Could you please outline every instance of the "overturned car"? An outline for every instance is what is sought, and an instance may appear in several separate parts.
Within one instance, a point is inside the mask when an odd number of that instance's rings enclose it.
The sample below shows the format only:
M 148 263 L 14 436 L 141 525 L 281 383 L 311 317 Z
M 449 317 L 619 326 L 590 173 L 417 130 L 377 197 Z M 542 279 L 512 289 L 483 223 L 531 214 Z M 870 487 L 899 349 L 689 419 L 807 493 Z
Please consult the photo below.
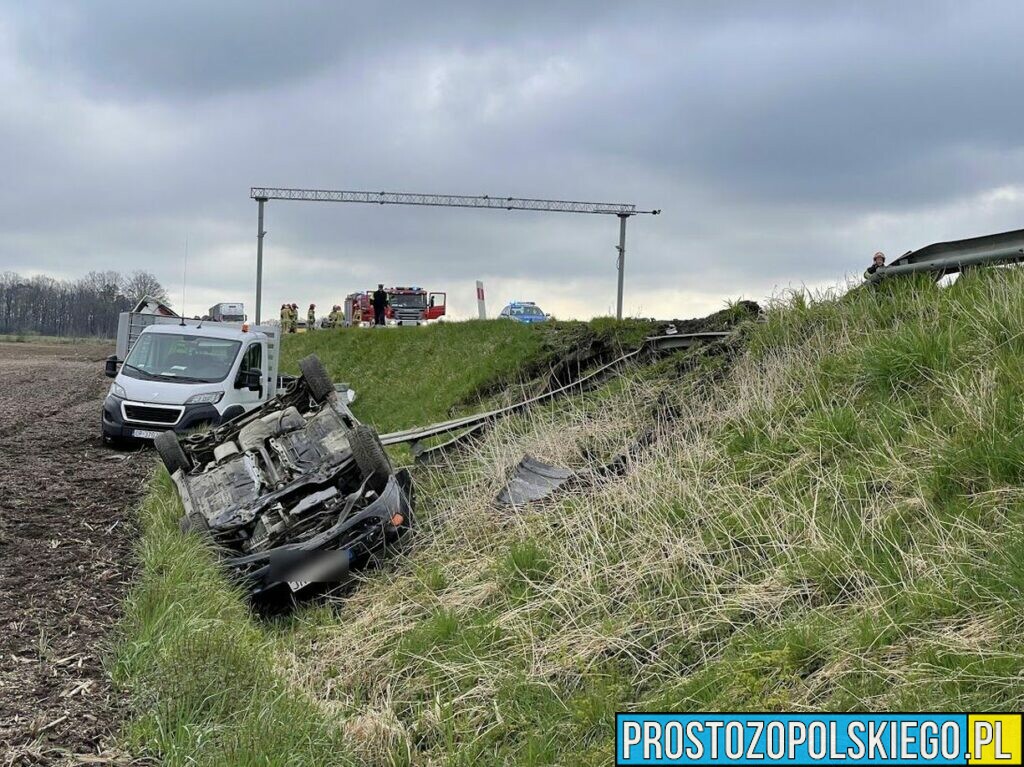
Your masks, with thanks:
M 348 581 L 352 572 L 386 555 L 409 531 L 412 521 L 412 481 L 407 471 L 395 472 L 374 430 L 358 421 L 337 392 L 319 359 L 311 355 L 300 362 L 301 377 L 284 382 L 280 395 L 252 413 L 206 432 L 181 436 L 167 430 L 153 441 L 179 492 L 185 511 L 180 523 L 183 531 L 206 537 L 218 547 L 224 567 L 258 600 L 275 600 L 296 592 L 311 592 Z

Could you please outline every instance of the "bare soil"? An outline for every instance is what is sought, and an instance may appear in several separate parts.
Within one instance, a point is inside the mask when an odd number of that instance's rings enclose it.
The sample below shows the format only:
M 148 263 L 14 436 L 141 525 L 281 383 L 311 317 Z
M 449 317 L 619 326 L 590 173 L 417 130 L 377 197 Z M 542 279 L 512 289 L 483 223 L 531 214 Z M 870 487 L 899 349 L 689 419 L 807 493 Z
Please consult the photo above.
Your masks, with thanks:
M 24 764 L 83 764 L 126 763 L 126 756 L 115 753 L 114 738 L 123 703 L 110 685 L 103 666 L 113 628 L 134 567 L 135 512 L 154 464 L 150 452 L 104 448 L 99 436 L 100 408 L 110 381 L 103 376 L 103 360 L 113 349 L 100 341 L 69 344 L 0 342 L 0 687 L 0 767 Z

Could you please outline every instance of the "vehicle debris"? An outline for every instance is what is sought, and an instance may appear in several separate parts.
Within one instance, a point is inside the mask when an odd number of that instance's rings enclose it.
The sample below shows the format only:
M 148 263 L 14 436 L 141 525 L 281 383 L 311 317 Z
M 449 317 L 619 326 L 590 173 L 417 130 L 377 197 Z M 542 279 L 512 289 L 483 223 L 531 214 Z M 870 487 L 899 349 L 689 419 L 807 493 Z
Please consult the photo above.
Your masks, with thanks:
M 501 506 L 515 506 L 542 499 L 556 490 L 574 476 L 574 471 L 542 462 L 527 454 L 517 465 L 513 475 L 499 493 L 495 501 Z
M 183 531 L 203 536 L 218 547 L 222 565 L 259 601 L 279 599 L 293 593 L 316 591 L 315 585 L 344 583 L 354 571 L 389 553 L 412 527 L 412 481 L 407 471 L 395 472 L 374 430 L 358 421 L 348 407 L 347 390 L 338 392 L 318 358 L 313 354 L 299 362 L 302 376 L 287 383 L 277 397 L 248 415 L 206 432 L 179 437 L 174 431 L 163 432 L 153 441 L 178 490 L 185 512 L 180 523 Z
M 575 471 L 541 461 L 528 454 L 519 462 L 509 480 L 496 497 L 496 503 L 500 506 L 518 506 L 546 498 L 570 482 L 583 483 L 599 478 L 620 476 L 626 473 L 631 463 L 638 459 L 642 452 L 654 442 L 657 436 L 657 429 L 648 427 L 622 452 L 615 455 L 608 461 L 589 471 Z

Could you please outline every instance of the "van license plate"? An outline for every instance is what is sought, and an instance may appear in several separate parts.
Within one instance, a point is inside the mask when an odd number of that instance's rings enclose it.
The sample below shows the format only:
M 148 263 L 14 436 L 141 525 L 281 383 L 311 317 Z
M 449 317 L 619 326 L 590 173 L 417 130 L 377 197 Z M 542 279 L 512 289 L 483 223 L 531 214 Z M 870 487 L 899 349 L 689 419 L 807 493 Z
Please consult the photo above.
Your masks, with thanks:
M 140 439 L 148 439 L 153 440 L 161 433 L 157 431 L 136 429 L 132 431 L 132 437 Z

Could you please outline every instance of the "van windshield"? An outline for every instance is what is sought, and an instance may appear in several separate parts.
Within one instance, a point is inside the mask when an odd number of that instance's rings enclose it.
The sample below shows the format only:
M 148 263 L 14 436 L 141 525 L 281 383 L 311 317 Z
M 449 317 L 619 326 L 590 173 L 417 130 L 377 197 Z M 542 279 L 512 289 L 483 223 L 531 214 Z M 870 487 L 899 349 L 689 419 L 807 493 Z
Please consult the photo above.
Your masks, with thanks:
M 122 372 L 129 377 L 187 383 L 211 383 L 223 381 L 230 372 L 241 345 L 240 341 L 185 335 L 161 333 L 142 333 L 122 366 Z

